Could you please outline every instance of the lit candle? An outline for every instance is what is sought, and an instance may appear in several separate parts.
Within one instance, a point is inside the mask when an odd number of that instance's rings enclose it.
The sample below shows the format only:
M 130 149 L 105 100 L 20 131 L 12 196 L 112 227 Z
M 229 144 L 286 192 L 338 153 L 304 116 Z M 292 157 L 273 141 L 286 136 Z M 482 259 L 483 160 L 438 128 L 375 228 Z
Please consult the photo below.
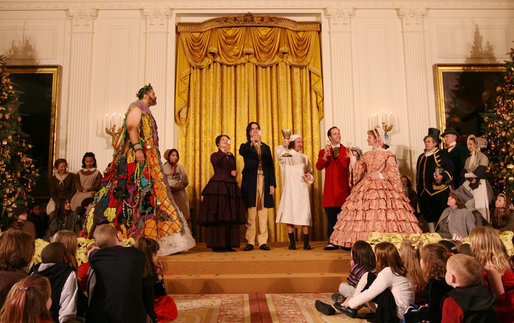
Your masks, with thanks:
M 114 111 L 111 116 L 111 121 L 110 126 L 112 129 L 112 126 L 116 126 L 116 114 Z
M 120 113 L 119 116 L 119 127 L 122 128 L 123 126 L 123 114 Z
M 108 118 L 108 114 L 105 114 L 103 122 L 103 127 L 104 129 L 108 127 L 108 121 L 109 123 Z

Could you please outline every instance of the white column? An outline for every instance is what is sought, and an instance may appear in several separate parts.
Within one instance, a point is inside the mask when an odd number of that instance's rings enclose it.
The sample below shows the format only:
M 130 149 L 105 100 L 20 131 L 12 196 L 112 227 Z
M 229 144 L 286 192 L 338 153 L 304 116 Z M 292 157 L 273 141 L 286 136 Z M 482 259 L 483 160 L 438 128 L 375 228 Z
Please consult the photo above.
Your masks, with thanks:
M 351 18 L 354 14 L 354 9 L 348 8 L 329 8 L 325 10 L 325 15 L 329 20 L 331 71 L 332 115 L 332 120 L 326 119 L 325 127 L 327 130 L 332 126 L 338 126 L 341 131 L 342 140 L 343 144 L 349 141 L 355 144 L 356 137 L 355 128 L 354 97 L 352 55 L 352 37 Z
M 168 39 L 169 38 L 168 27 L 168 23 L 173 10 L 167 9 L 145 9 L 142 14 L 146 19 L 145 65 L 145 83 L 151 83 L 157 95 L 157 105 L 152 108 L 152 113 L 158 125 L 160 150 L 162 155 L 167 147 L 168 141 L 165 135 L 167 127 L 173 127 L 174 119 L 166 120 L 167 110 L 175 108 L 173 103 L 174 94 L 168 95 L 167 90 Z
M 409 145 L 411 150 L 410 165 L 413 172 L 415 172 L 416 162 L 416 158 L 424 149 L 423 138 L 427 133 L 430 124 L 429 101 L 430 99 L 428 91 L 429 87 L 428 82 L 429 76 L 427 66 L 425 39 L 425 31 L 423 21 L 427 13 L 426 9 L 422 8 L 411 9 L 407 8 L 397 9 L 397 13 L 402 22 L 403 44 L 405 68 L 406 93 L 407 101 L 407 112 L 409 135 Z
M 88 139 L 90 106 L 92 59 L 94 20 L 97 16 L 97 10 L 92 8 L 87 9 L 69 9 L 67 13 L 72 22 L 71 29 L 71 42 L 69 72 L 69 88 L 67 105 L 68 111 L 66 138 L 66 157 L 69 165 L 69 169 L 74 172 L 80 169 L 81 165 L 81 159 L 83 155 L 89 147 Z

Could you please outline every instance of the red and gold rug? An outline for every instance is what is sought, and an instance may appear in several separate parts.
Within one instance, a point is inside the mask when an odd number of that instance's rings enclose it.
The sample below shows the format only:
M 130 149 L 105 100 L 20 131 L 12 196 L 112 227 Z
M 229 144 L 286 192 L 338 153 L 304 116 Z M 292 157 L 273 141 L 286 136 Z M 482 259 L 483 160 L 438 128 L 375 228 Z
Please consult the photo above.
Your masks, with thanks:
M 317 299 L 330 304 L 330 293 L 308 293 L 274 294 L 252 293 L 250 294 L 171 294 L 177 305 L 179 314 L 175 322 L 231 322 L 266 323 L 277 322 L 281 323 L 296 322 L 367 322 L 360 319 L 352 319 L 343 314 L 331 316 L 326 316 L 318 312 L 313 305 Z

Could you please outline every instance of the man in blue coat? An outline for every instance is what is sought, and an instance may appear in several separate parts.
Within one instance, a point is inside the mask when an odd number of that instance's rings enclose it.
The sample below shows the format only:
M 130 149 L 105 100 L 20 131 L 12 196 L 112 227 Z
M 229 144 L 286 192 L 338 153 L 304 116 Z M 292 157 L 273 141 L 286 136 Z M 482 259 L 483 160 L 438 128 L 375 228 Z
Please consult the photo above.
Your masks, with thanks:
M 244 159 L 244 166 L 241 188 L 245 204 L 248 209 L 248 220 L 246 236 L 247 244 L 244 250 L 249 251 L 254 249 L 257 231 L 257 242 L 262 250 L 271 250 L 267 244 L 268 236 L 268 208 L 274 208 L 274 199 L 273 195 L 276 187 L 275 172 L 270 147 L 261 141 L 261 131 L 258 122 L 250 122 L 246 128 L 247 142 L 240 146 L 239 153 Z

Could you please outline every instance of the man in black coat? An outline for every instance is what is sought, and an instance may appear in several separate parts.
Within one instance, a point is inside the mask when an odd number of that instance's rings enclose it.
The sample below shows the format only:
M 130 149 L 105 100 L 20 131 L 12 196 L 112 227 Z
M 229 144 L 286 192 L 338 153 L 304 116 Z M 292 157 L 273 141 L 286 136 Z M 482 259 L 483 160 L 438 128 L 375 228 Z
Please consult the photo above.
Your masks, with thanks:
M 244 159 L 245 164 L 242 173 L 243 176 L 241 188 L 245 204 L 248 209 L 248 220 L 246 238 L 248 243 L 244 249 L 246 251 L 253 250 L 256 238 L 257 226 L 258 230 L 257 240 L 261 250 L 271 250 L 267 244 L 268 236 L 268 223 L 267 225 L 268 213 L 267 208 L 274 208 L 274 199 L 273 195 L 276 187 L 275 173 L 272 154 L 269 146 L 261 141 L 261 131 L 258 122 L 250 122 L 246 129 L 246 133 L 248 141 L 240 146 L 239 153 Z
M 417 187 L 418 201 L 421 213 L 427 222 L 430 232 L 435 232 L 435 225 L 438 221 L 443 211 L 447 207 L 446 203 L 450 192 L 450 186 L 453 176 L 453 165 L 450 158 L 445 151 L 441 151 L 438 147 L 439 141 L 439 130 L 431 127 L 428 134 L 424 139 L 425 147 L 425 152 L 418 157 L 417 164 Z
M 140 250 L 133 247 L 124 247 L 122 237 L 111 224 L 103 224 L 95 228 L 94 234 L 95 242 L 100 249 L 93 250 L 89 257 L 90 268 L 88 284 L 89 294 L 89 305 L 86 318 L 86 322 L 105 323 L 144 323 L 148 320 L 143 300 L 142 277 L 146 260 L 144 253 Z
M 461 175 L 464 168 L 465 163 L 466 159 L 471 155 L 468 149 L 462 145 L 458 144 L 457 140 L 460 135 L 454 128 L 447 128 L 441 136 L 444 138 L 445 145 L 445 149 L 442 150 L 447 153 L 450 158 L 452 162 L 454 167 L 453 176 L 453 187 L 456 189 L 463 183 L 464 179 Z

